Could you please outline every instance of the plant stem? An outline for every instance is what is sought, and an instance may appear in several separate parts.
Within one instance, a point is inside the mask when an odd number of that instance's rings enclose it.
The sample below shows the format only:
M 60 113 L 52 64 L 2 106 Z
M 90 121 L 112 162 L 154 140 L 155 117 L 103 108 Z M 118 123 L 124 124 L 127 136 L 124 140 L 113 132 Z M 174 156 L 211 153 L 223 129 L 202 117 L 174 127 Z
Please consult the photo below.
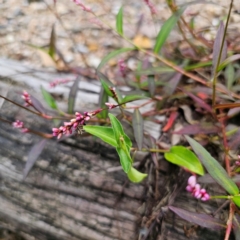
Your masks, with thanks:
M 226 24 L 224 31 L 223 39 L 222 40 L 219 54 L 216 67 L 215 68 L 213 79 L 213 89 L 212 106 L 214 107 L 216 103 L 216 87 L 217 81 L 218 67 L 220 63 L 221 59 L 221 57 L 222 53 L 225 40 L 227 31 L 227 28 L 228 26 L 231 13 L 231 11 L 233 4 L 233 0 L 231 0 L 231 1 L 228 14 Z

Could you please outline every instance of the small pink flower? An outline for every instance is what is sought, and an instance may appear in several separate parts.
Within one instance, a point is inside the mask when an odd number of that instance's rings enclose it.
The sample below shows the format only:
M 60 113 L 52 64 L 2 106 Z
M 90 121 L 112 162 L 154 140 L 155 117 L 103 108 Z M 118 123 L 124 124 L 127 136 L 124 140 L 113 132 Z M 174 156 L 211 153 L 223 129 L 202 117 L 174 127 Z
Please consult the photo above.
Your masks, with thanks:
M 118 105 L 116 105 L 112 103 L 107 102 L 107 103 L 104 104 L 109 108 L 107 109 L 112 109 L 116 107 Z
M 122 77 L 126 77 L 126 74 L 127 66 L 124 61 L 125 60 L 121 59 L 118 61 L 118 66 L 120 74 L 121 72 Z
M 189 177 L 188 181 L 188 185 L 192 186 L 190 187 L 195 187 L 196 183 L 197 183 L 196 178 L 196 176 L 192 175 L 194 176 Z
M 27 107 L 32 105 L 31 99 L 29 94 L 27 94 L 29 93 L 24 90 L 22 95 L 22 99 L 23 98 L 25 102 L 25 106 Z
M 24 127 L 24 123 L 21 121 L 20 120 L 16 120 L 16 121 L 12 123 L 12 126 L 15 128 L 21 129 L 21 132 L 24 133 L 30 132 L 29 131 L 29 129 Z
M 52 88 L 56 87 L 56 86 L 61 84 L 65 84 L 74 80 L 69 79 L 56 79 L 52 82 L 50 82 L 50 87 Z
M 71 134 L 79 128 L 80 128 L 84 125 L 86 121 L 90 120 L 92 116 L 94 116 L 101 111 L 102 111 L 102 109 L 98 109 L 92 112 L 84 112 L 83 116 L 81 113 L 77 112 L 75 114 L 76 118 L 70 120 L 70 122 L 64 122 L 63 126 L 61 126 L 58 128 L 52 128 L 52 135 L 58 138 L 58 139 L 62 137 L 62 135 L 67 135 Z
M 15 128 L 23 128 L 24 127 L 24 123 L 22 121 L 18 120 L 16 120 L 16 121 L 12 123 L 12 126 Z
M 190 178 L 189 176 L 188 182 L 188 186 L 187 184 L 186 190 L 192 194 L 195 198 L 200 199 L 203 201 L 206 201 L 210 199 L 210 195 L 206 192 L 206 189 L 202 188 L 201 188 L 200 184 L 197 183 L 196 176 L 191 176 Z

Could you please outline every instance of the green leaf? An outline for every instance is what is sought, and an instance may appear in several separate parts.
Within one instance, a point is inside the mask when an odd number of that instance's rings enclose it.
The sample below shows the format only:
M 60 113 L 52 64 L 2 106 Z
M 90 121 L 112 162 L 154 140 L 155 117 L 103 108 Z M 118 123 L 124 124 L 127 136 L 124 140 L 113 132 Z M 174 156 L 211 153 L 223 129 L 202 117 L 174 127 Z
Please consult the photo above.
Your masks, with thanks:
M 123 35 L 123 8 L 121 7 L 116 17 L 116 26 L 117 32 L 121 35 Z
M 120 122 L 114 115 L 109 113 L 109 115 L 108 113 L 111 122 L 113 131 L 114 133 L 115 139 L 118 145 L 118 147 L 122 147 L 123 148 L 125 147 L 124 142 L 129 152 L 131 145 L 132 147 L 132 143 L 129 137 L 124 133 L 123 128 Z
M 240 207 L 240 196 L 239 195 L 235 195 L 235 197 L 234 195 L 232 199 L 235 204 L 239 207 Z
M 220 71 L 225 67 L 232 62 L 233 62 L 240 59 L 240 54 L 236 54 L 234 55 L 233 55 L 227 58 L 221 63 L 220 64 L 218 68 L 218 72 Z
M 103 78 L 100 78 L 101 83 L 104 90 L 107 94 L 108 96 L 113 97 L 113 93 L 111 92 L 109 88 L 112 86 L 108 84 L 110 83 L 106 82 Z
M 147 176 L 147 174 L 142 173 L 137 170 L 131 166 L 131 168 L 127 174 L 130 181 L 136 183 L 138 183 L 144 180 Z
M 58 109 L 55 99 L 52 97 L 50 93 L 48 93 L 41 85 L 41 91 L 44 98 L 44 99 L 50 108 L 51 107 L 53 109 Z
M 118 89 L 114 87 L 114 86 L 105 75 L 98 71 L 97 73 L 98 77 L 100 80 L 102 85 L 108 96 L 112 97 L 113 99 L 119 103 L 122 102 L 122 96 Z M 118 99 L 114 98 L 114 96 L 112 92 L 109 88 L 111 88 L 109 87 L 115 88 L 116 96 L 117 94 L 117 98 Z
M 231 64 L 227 65 L 227 66 L 224 73 L 225 78 L 227 82 L 227 87 L 230 91 L 232 88 L 233 84 L 235 80 L 235 73 L 234 69 L 233 64 Z
M 152 96 L 154 96 L 155 91 L 156 87 L 154 76 L 155 75 L 149 75 L 148 78 L 148 88 L 151 95 Z
M 140 150 L 142 149 L 143 141 L 143 125 L 144 125 L 142 116 L 139 110 L 140 109 L 135 109 L 133 115 L 132 122 L 134 134 L 134 136 L 136 140 L 138 147 L 139 151 Z
M 215 181 L 226 190 L 229 194 L 233 195 L 237 195 L 239 192 L 239 190 L 237 186 L 234 182 L 227 174 L 224 168 L 220 165 L 218 161 L 212 157 L 208 151 L 197 142 L 193 139 L 188 136 L 185 136 L 187 140 L 193 149 L 208 172 Z
M 223 43 L 224 35 L 225 31 L 224 30 L 225 28 L 223 22 L 221 21 L 219 26 L 215 40 L 213 46 L 213 54 L 212 60 L 213 64 L 212 71 L 212 76 L 214 76 L 215 72 L 218 73 L 218 68 L 221 63 L 224 61 L 227 55 L 227 43 L 225 38 L 224 42 L 223 47 L 221 50 L 222 41 Z M 219 65 L 217 64 L 219 63 Z
M 117 147 L 117 142 L 116 142 L 114 133 L 112 128 L 111 127 L 99 126 L 91 125 L 82 126 L 84 127 L 82 128 L 87 132 L 99 138 L 105 142 L 109 144 L 114 147 Z
M 134 101 L 142 99 L 146 99 L 149 97 L 142 95 L 127 95 L 129 96 L 125 96 L 122 100 L 121 103 L 125 103 Z
M 193 152 L 187 148 L 182 146 L 173 146 L 172 148 L 171 146 L 170 152 L 165 153 L 164 155 L 166 159 L 170 162 L 174 164 L 176 164 L 189 170 L 200 175 L 202 175 L 204 174 L 204 170 L 201 163 Z
M 55 40 L 56 42 L 55 34 L 54 25 L 53 25 L 50 38 L 49 48 L 48 53 L 51 57 L 53 59 L 54 59 L 56 48 Z
M 99 71 L 109 60 L 122 53 L 130 51 L 136 50 L 136 48 L 123 48 L 116 50 L 110 53 L 102 59 L 102 60 L 97 69 Z
M 185 8 L 182 8 L 176 12 L 167 20 L 165 22 L 161 28 L 161 29 L 158 34 L 154 48 L 154 53 L 158 54 L 159 53 L 167 38 L 174 27 L 182 14 L 184 12 Z
M 131 160 L 130 154 L 129 152 L 124 150 L 123 148 L 117 147 L 116 149 L 118 153 L 120 160 L 121 165 L 125 173 L 128 173 L 131 168 L 132 162 L 132 158 Z

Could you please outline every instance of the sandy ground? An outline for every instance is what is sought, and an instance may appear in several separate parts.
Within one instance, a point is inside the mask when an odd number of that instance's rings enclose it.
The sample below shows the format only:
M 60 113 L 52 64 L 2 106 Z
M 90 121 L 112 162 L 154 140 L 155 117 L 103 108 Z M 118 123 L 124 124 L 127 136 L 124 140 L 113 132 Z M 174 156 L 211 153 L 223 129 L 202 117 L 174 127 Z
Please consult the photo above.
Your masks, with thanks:
M 51 62 L 43 51 L 37 48 L 43 48 L 47 49 L 52 28 L 55 26 L 56 39 L 56 45 L 67 63 L 73 66 L 84 66 L 87 64 L 92 67 L 96 68 L 104 56 L 113 50 L 125 46 L 129 45 L 111 31 L 90 13 L 82 11 L 81 7 L 70 0 L 57 0 L 54 8 L 54 0 L 35 1 L 21 0 L 0 0 L 0 56 L 20 60 L 25 63 L 36 67 L 47 66 L 51 66 Z M 162 24 L 172 14 L 164 0 L 151 0 L 158 14 L 152 16 L 148 7 L 143 0 L 139 1 L 129 0 L 114 0 L 110 1 L 96 0 L 86 0 L 82 2 L 93 10 L 95 14 L 115 28 L 115 17 L 120 7 L 124 5 L 124 34 L 129 38 L 147 48 L 153 47 L 156 36 Z M 185 19 L 189 22 L 194 15 L 194 22 L 196 31 L 203 31 L 206 38 L 213 40 L 220 20 L 225 20 L 230 1 L 222 1 L 214 0 L 215 4 L 193 4 L 188 7 L 184 14 Z M 240 0 L 235 0 L 228 33 L 234 36 L 240 33 Z M 175 30 L 168 40 L 175 41 L 182 37 Z M 185 4 L 190 1 L 177 0 L 177 4 Z M 140 28 L 137 27 L 141 21 Z

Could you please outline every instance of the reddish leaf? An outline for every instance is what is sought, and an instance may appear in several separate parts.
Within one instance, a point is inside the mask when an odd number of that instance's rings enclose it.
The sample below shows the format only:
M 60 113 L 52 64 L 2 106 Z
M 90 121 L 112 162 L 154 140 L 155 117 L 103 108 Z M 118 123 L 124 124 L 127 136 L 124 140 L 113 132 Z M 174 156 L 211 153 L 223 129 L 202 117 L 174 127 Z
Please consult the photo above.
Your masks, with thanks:
M 212 109 L 211 106 L 206 103 L 201 99 L 193 94 L 189 92 L 185 92 L 183 89 L 183 92 L 193 99 L 198 105 L 207 111 L 211 113 L 212 113 Z
M 75 101 L 78 89 L 78 85 L 80 80 L 80 76 L 78 76 L 71 87 L 69 94 L 68 101 L 68 113 L 71 114 L 75 111 L 74 110 Z
M 39 100 L 32 96 L 30 96 L 31 101 L 35 109 L 41 113 L 47 114 L 46 113 L 47 111 L 43 106 Z
M 238 101 L 234 102 L 237 103 L 239 103 L 239 107 L 233 108 L 228 111 L 227 116 L 231 116 L 229 117 L 236 115 L 240 112 L 240 102 Z
M 172 77 L 173 78 L 169 80 L 167 85 L 164 88 L 163 92 L 167 95 L 171 95 L 176 89 L 176 88 L 178 85 L 181 79 L 182 75 L 181 73 L 177 73 Z
M 224 35 L 224 25 L 222 21 L 220 22 L 219 28 L 217 32 L 216 38 L 214 42 L 213 49 L 213 63 L 212 76 L 213 76 L 215 71 L 216 71 L 219 56 L 223 39 Z M 225 39 L 222 51 L 220 58 L 220 60 L 219 64 L 221 64 L 225 59 L 227 55 L 227 44 Z
M 25 179 L 35 163 L 37 159 L 41 153 L 43 149 L 44 148 L 46 143 L 46 139 L 44 139 L 42 140 L 33 146 L 28 155 L 28 157 L 23 173 L 23 180 Z
M 207 94 L 202 92 L 199 92 L 198 91 L 197 96 L 203 100 L 204 100 L 208 99 L 208 95 Z
M 178 112 L 171 112 L 170 116 L 167 123 L 162 130 L 164 132 L 168 131 L 173 125 L 176 118 L 177 118 L 178 114 Z
M 216 126 L 210 125 L 205 125 L 195 124 L 193 125 L 188 125 L 179 130 L 180 131 L 172 132 L 175 134 L 184 134 L 189 135 L 202 134 L 200 133 L 205 134 L 215 133 L 219 132 L 219 130 Z
M 169 206 L 169 209 L 175 213 L 180 217 L 187 221 L 201 226 L 204 227 L 216 230 L 218 230 L 226 228 L 225 223 L 220 220 L 212 217 L 206 214 L 204 214 L 193 212 L 187 211 L 183 209 L 178 208 L 171 206 Z

